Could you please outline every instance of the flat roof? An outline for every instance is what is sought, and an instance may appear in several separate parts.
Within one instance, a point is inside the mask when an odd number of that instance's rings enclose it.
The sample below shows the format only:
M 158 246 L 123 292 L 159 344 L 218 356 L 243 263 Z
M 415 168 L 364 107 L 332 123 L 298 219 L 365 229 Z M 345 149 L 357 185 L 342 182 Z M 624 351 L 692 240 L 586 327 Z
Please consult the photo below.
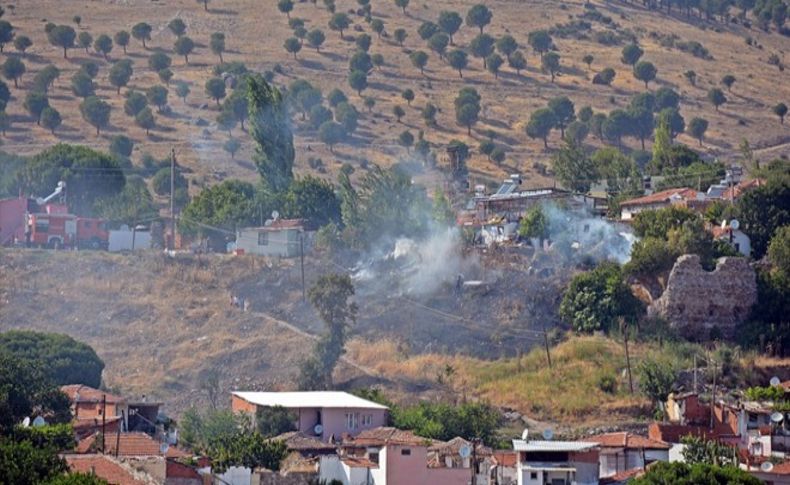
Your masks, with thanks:
M 534 452 L 582 452 L 600 447 L 598 443 L 583 442 L 577 441 L 535 441 L 513 440 L 513 446 L 515 451 Z
M 286 408 L 349 408 L 372 409 L 389 409 L 385 406 L 356 396 L 345 392 L 331 391 L 310 391 L 308 392 L 232 392 L 233 395 L 258 406 L 280 406 Z

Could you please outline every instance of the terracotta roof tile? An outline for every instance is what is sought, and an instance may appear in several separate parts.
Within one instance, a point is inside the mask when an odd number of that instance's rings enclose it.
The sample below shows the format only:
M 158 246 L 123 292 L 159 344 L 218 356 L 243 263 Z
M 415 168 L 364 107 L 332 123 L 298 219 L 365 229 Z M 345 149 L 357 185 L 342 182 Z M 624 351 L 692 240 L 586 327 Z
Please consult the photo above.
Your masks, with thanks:
M 725 189 L 722 193 L 721 198 L 726 200 L 733 199 L 737 199 L 746 192 L 750 190 L 761 186 L 765 184 L 765 181 L 762 179 L 752 179 L 743 181 L 731 188 L 729 187 Z
M 669 449 L 670 445 L 664 442 L 655 440 L 645 437 L 625 432 L 614 432 L 586 437 L 581 441 L 598 443 L 603 447 L 635 448 L 639 449 L 643 448 L 648 449 Z
M 498 464 L 505 467 L 516 467 L 518 460 L 518 453 L 514 451 L 506 450 L 502 450 L 500 451 L 495 451 L 493 456 L 497 463 Z
M 363 468 L 378 469 L 379 465 L 365 458 L 359 457 L 346 456 L 341 458 L 342 462 L 352 468 Z
M 790 475 L 790 461 L 786 461 L 778 464 L 775 464 L 770 472 L 766 472 L 769 474 L 778 475 Z M 765 471 L 761 473 L 766 473 Z
M 653 193 L 649 195 L 624 201 L 619 206 L 631 206 L 653 204 L 664 202 L 669 202 L 672 197 L 678 195 L 683 200 L 696 200 L 698 195 L 696 190 L 688 188 L 676 188 Z
M 388 444 L 396 445 L 417 446 L 427 445 L 429 440 L 418 436 L 409 431 L 401 430 L 391 427 L 379 427 L 363 431 L 355 437 L 349 439 L 347 444 L 365 446 L 380 446 Z
M 108 456 L 96 455 L 65 455 L 64 457 L 69 467 L 72 472 L 91 473 L 106 481 L 111 485 L 147 485 L 151 483 L 150 479 L 142 478 L 142 474 L 134 472 Z
M 644 470 L 641 468 L 635 468 L 623 471 L 616 474 L 610 477 L 604 478 L 599 481 L 602 485 L 614 483 L 625 482 L 631 479 L 643 474 Z
M 79 402 L 102 402 L 104 396 L 106 396 L 106 402 L 112 404 L 126 402 L 125 398 L 111 394 L 110 393 L 80 384 L 70 385 L 61 386 L 61 391 L 65 393 L 69 398 L 73 402 L 77 401 L 77 397 Z
M 436 442 L 429 447 L 429 451 L 433 451 L 445 454 L 458 454 L 462 446 L 471 446 L 472 443 L 460 437 L 456 437 L 446 442 Z M 488 456 L 492 456 L 492 450 L 482 444 L 478 444 L 477 451 L 479 455 Z
M 281 440 L 285 442 L 289 450 L 299 451 L 308 450 L 323 450 L 330 451 L 335 450 L 335 446 L 331 444 L 323 442 L 315 437 L 308 436 L 301 432 L 294 431 L 282 434 L 270 439 L 273 441 Z
M 121 433 L 120 436 L 112 435 L 108 435 L 105 446 L 106 453 L 114 456 L 116 448 L 116 443 L 120 443 L 118 456 L 162 456 L 160 442 L 154 439 L 145 433 L 132 432 L 130 433 Z M 78 453 L 86 453 L 94 449 L 98 433 L 80 440 L 76 449 Z M 174 446 L 169 446 L 165 456 L 169 458 L 178 458 L 191 456 L 190 454 Z

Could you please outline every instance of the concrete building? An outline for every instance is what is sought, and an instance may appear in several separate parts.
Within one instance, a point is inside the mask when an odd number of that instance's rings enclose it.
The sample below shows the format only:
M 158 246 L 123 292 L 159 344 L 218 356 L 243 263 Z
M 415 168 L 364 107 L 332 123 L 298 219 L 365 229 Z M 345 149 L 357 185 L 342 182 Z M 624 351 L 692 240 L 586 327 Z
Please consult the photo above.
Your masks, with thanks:
M 232 406 L 233 412 L 246 412 L 255 417 L 259 409 L 270 407 L 282 407 L 292 412 L 295 420 L 296 430 L 308 436 L 314 436 L 324 441 L 340 441 L 344 434 L 354 436 L 364 431 L 386 425 L 388 408 L 380 404 L 366 400 L 345 392 L 325 391 L 315 391 L 313 392 L 232 392 Z
M 513 440 L 514 450 L 519 453 L 518 462 L 518 485 L 597 485 L 599 481 L 599 460 L 600 444 L 576 441 L 535 441 Z
M 303 220 L 298 219 L 278 219 L 269 221 L 262 227 L 241 228 L 237 233 L 236 242 L 236 251 L 263 256 L 289 258 L 298 256 L 303 252 L 308 250 L 309 243 Z
M 152 434 L 155 430 L 155 424 L 162 402 L 148 401 L 145 398 L 135 401 L 83 385 L 67 385 L 60 388 L 70 398 L 74 429 L 80 436 L 86 436 L 104 426 L 107 432 L 113 432 L 120 426 L 121 431 L 138 431 Z

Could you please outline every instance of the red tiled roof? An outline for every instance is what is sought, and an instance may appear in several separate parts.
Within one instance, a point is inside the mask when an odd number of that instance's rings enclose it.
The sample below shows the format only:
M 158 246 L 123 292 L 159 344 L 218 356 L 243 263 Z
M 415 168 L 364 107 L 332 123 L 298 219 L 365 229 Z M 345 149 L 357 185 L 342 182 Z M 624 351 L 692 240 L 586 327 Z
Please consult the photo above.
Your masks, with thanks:
M 285 229 L 296 229 L 300 228 L 304 226 L 304 220 L 300 219 L 278 219 L 273 221 L 268 225 L 260 229 L 276 230 Z
M 616 474 L 610 477 L 600 479 L 600 483 L 603 485 L 614 483 L 624 482 L 632 478 L 634 478 L 642 474 L 645 471 L 641 468 L 635 468 L 623 471 Z
M 288 450 L 300 451 L 321 450 L 330 451 L 335 450 L 335 446 L 331 444 L 323 442 L 317 438 L 308 436 L 301 432 L 295 431 L 282 434 L 270 439 L 273 441 L 284 441 L 287 446 Z
M 420 437 L 409 431 L 400 430 L 392 427 L 378 427 L 373 429 L 363 431 L 355 437 L 351 438 L 345 444 L 365 446 L 378 446 L 390 444 L 395 445 L 418 446 L 425 445 L 430 441 L 425 438 Z
M 111 485 L 146 485 L 151 482 L 136 478 L 132 471 L 127 469 L 119 463 L 107 456 L 97 455 L 65 455 L 64 457 L 69 467 L 72 472 L 91 473 L 106 481 Z
M 683 200 L 696 200 L 698 193 L 696 190 L 688 188 L 676 188 L 654 193 L 650 195 L 628 200 L 620 203 L 620 207 L 627 206 L 643 205 L 654 204 L 664 202 L 669 202 L 671 198 L 676 195 L 679 196 Z
M 584 438 L 582 441 L 599 443 L 603 447 L 613 447 L 639 449 L 670 449 L 671 446 L 667 443 L 655 440 L 645 437 L 625 432 L 616 432 L 597 435 Z
M 77 396 L 79 402 L 102 402 L 103 398 L 106 397 L 106 402 L 112 404 L 126 402 L 125 398 L 118 396 L 87 386 L 79 384 L 69 385 L 61 386 L 61 391 L 65 393 L 69 398 L 73 402 L 77 401 Z
M 468 441 L 460 437 L 456 437 L 446 442 L 435 442 L 429 447 L 429 451 L 439 452 L 446 455 L 449 454 L 459 454 L 462 446 L 469 446 L 471 450 L 471 442 Z M 477 451 L 478 455 L 487 456 L 492 456 L 492 450 L 479 443 L 477 446 Z
M 167 479 L 178 478 L 201 479 L 201 476 L 196 469 L 190 466 L 168 459 L 166 462 L 166 472 L 165 474 Z
M 119 445 L 118 450 L 118 456 L 162 456 L 161 450 L 159 441 L 155 440 L 145 433 L 133 432 L 116 435 L 108 435 L 105 444 L 105 452 L 114 456 L 117 442 Z M 98 437 L 98 433 L 80 440 L 76 449 L 77 453 L 86 453 L 91 450 Z M 191 456 L 190 454 L 173 446 L 169 446 L 165 456 L 169 458 L 178 458 Z
M 751 179 L 749 180 L 743 181 L 731 188 L 729 187 L 725 189 L 722 193 L 721 198 L 726 200 L 733 199 L 737 199 L 747 191 L 761 186 L 765 184 L 765 181 L 762 179 Z

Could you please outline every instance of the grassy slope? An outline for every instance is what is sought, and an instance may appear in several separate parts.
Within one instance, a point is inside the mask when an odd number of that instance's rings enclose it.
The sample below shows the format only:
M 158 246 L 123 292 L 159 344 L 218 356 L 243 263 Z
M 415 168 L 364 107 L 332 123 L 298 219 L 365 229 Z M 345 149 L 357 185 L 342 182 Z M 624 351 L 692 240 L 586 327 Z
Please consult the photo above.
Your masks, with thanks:
M 201 117 L 212 122 L 217 112 L 202 90 L 216 60 L 207 47 L 210 33 L 223 30 L 228 36 L 226 61 L 242 61 L 256 69 L 269 69 L 279 62 L 285 71 L 275 81 L 285 84 L 301 76 L 321 86 L 324 92 L 340 86 L 363 112 L 361 99 L 346 86 L 347 62 L 354 48 L 351 36 L 370 27 L 355 15 L 344 40 L 326 27 L 330 14 L 319 6 L 297 2 L 292 16 L 306 19 L 308 28 L 322 28 L 328 36 L 321 54 L 305 47 L 294 61 L 281 46 L 290 33 L 284 16 L 277 11 L 272 0 L 215 0 L 209 13 L 193 0 L 69 2 L 57 0 L 32 0 L 20 3 L 5 17 L 34 42 L 25 61 L 28 68 L 9 108 L 16 122 L 4 143 L 7 150 L 28 153 L 37 151 L 56 141 L 79 142 L 105 148 L 112 134 L 126 133 L 137 141 L 139 149 L 163 156 L 175 145 L 181 162 L 197 170 L 193 179 L 201 185 L 225 176 L 252 176 L 248 138 L 236 130 L 245 142 L 243 153 L 234 163 L 220 149 L 227 136 L 210 126 L 207 133 L 193 122 Z M 478 156 L 471 163 L 473 176 L 498 179 L 510 171 L 530 173 L 529 185 L 548 183 L 532 170 L 533 162 L 548 159 L 541 142 L 527 138 L 522 128 L 530 113 L 555 95 L 568 95 L 578 107 L 588 104 L 601 111 L 625 106 L 629 97 L 645 89 L 619 61 L 620 46 L 606 47 L 589 40 L 555 39 L 566 70 L 554 85 L 538 68 L 538 56 L 526 49 L 529 66 L 520 78 L 505 67 L 499 81 L 482 69 L 481 61 L 473 57 L 463 80 L 433 53 L 424 78 L 409 62 L 408 51 L 427 48 L 415 31 L 423 20 L 435 20 L 442 9 L 467 11 L 473 0 L 443 0 L 432 2 L 413 2 L 405 17 L 391 1 L 374 2 L 374 15 L 384 20 L 389 34 L 401 26 L 410 33 L 403 50 L 390 39 L 374 39 L 371 52 L 384 54 L 386 67 L 370 77 L 371 88 L 363 93 L 378 100 L 373 114 L 364 116 L 353 147 L 342 146 L 334 156 L 308 133 L 298 138 L 300 170 L 306 170 L 307 156 L 322 157 L 330 173 L 343 161 L 359 162 L 362 158 L 386 164 L 405 154 L 395 141 L 402 129 L 424 129 L 418 110 L 429 100 L 440 107 L 439 130 L 426 130 L 427 140 L 440 144 L 456 136 L 476 145 L 491 128 L 509 151 L 508 160 L 500 168 Z M 770 111 L 770 106 L 790 98 L 788 74 L 766 64 L 768 54 L 783 52 L 787 38 L 730 24 L 693 24 L 683 18 L 614 2 L 592 2 L 624 28 L 639 32 L 648 59 L 658 65 L 659 79 L 650 89 L 663 85 L 675 87 L 684 95 L 682 112 L 687 120 L 700 115 L 712 121 L 703 151 L 722 158 L 734 157 L 741 138 L 748 138 L 763 157 L 790 153 L 788 132 Z M 175 79 L 191 83 L 192 92 L 185 105 L 171 93 L 172 115 L 156 116 L 160 125 L 149 137 L 122 113 L 122 100 L 107 83 L 108 65 L 96 54 L 73 49 L 68 60 L 63 59 L 60 50 L 47 44 L 42 21 L 70 24 L 76 13 L 83 17 L 82 29 L 95 36 L 129 28 L 138 21 L 148 21 L 155 29 L 147 51 L 133 38 L 128 53 L 136 65 L 131 87 L 143 89 L 159 81 L 147 66 L 146 57 L 156 50 L 171 51 L 174 37 L 165 26 L 175 16 L 184 19 L 198 47 L 187 66 L 179 56 L 173 56 Z M 566 22 L 583 11 L 582 2 L 545 0 L 509 1 L 487 1 L 495 16 L 487 31 L 496 37 L 508 32 L 524 45 L 529 31 Z M 70 80 L 79 63 L 90 59 L 102 65 L 98 94 L 113 104 L 112 127 L 98 138 L 79 118 L 78 103 L 69 90 Z M 50 101 L 64 116 L 64 125 L 55 137 L 33 123 L 23 111 L 22 102 L 35 72 L 51 61 L 64 70 Z M 454 122 L 452 100 L 459 87 L 473 86 L 483 94 L 482 120 L 469 138 Z M 715 60 L 707 61 L 661 46 L 646 34 L 651 31 L 676 34 L 683 40 L 697 40 L 709 49 Z M 717 114 L 705 99 L 706 92 L 730 72 L 738 78 L 728 104 Z M 609 65 L 618 71 L 613 89 L 590 84 L 592 74 L 580 60 L 587 52 L 595 56 L 593 72 Z M 466 46 L 477 30 L 463 26 L 454 41 Z M 407 86 L 418 95 L 409 109 L 398 93 Z M 691 68 L 699 73 L 698 87 L 689 86 L 681 74 Z M 390 112 L 396 103 L 406 107 L 407 115 L 399 125 Z M 347 11 L 357 5 L 352 0 L 338 0 L 338 11 Z M 745 37 L 752 36 L 762 48 L 747 46 Z M 109 57 L 116 60 L 123 55 L 117 45 Z M 556 148 L 559 134 L 553 134 L 549 143 Z M 605 30 L 602 25 L 593 21 L 595 31 Z M 9 45 L 2 57 L 15 54 Z M 681 141 L 697 144 L 683 135 Z

